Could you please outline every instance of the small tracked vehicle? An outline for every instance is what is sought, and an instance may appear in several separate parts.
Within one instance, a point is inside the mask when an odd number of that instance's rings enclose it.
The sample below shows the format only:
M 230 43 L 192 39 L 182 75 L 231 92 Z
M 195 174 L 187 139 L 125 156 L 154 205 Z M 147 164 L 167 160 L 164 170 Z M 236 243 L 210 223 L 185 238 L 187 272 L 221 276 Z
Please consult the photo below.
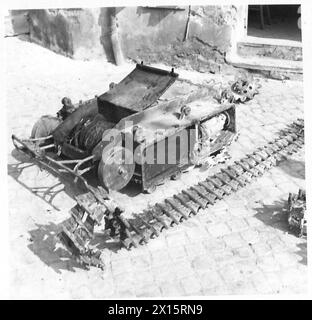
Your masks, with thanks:
M 33 127 L 31 138 L 24 140 L 12 134 L 13 143 L 17 149 L 28 154 L 42 165 L 47 167 L 57 174 L 71 173 L 75 182 L 81 181 L 87 192 L 76 198 L 77 204 L 72 210 L 72 218 L 64 224 L 60 237 L 72 253 L 83 258 L 86 264 L 97 264 L 87 259 L 97 259 L 98 255 L 87 246 L 93 234 L 94 226 L 105 223 L 105 228 L 110 228 L 114 234 L 123 229 L 122 207 L 110 197 L 110 190 L 122 190 L 132 181 L 141 185 L 142 191 L 151 192 L 168 178 L 177 178 L 186 167 L 203 164 L 208 158 L 216 154 L 231 142 L 236 135 L 236 124 L 235 105 L 231 103 L 220 103 L 215 98 L 218 93 L 214 84 L 200 85 L 179 78 L 177 73 L 147 66 L 140 64 L 136 65 L 133 71 L 117 84 L 111 84 L 109 90 L 101 95 L 75 105 L 67 97 L 62 100 L 63 106 L 56 117 L 44 116 Z M 99 184 L 96 188 L 85 178 L 88 171 L 97 171 Z M 252 97 L 257 91 L 247 93 Z
M 57 170 L 61 169 L 73 174 L 78 179 L 83 179 L 84 174 L 94 168 L 97 169 L 99 181 L 106 191 L 123 189 L 132 179 L 141 184 L 143 191 L 151 191 L 163 180 L 180 172 L 182 168 L 200 162 L 201 159 L 217 152 L 230 142 L 236 133 L 235 108 L 233 104 L 218 104 L 212 97 L 215 92 L 209 87 L 192 84 L 188 81 L 179 79 L 177 74 L 172 70 L 171 72 L 138 64 L 134 70 L 118 84 L 112 85 L 110 90 L 100 96 L 78 104 L 78 106 L 70 105 L 68 97 L 63 99 L 63 107 L 58 113 L 59 117 L 43 116 L 35 126 L 30 139 L 21 139 L 13 135 L 13 142 L 18 149 L 52 166 Z M 174 150 L 176 155 L 171 156 Z

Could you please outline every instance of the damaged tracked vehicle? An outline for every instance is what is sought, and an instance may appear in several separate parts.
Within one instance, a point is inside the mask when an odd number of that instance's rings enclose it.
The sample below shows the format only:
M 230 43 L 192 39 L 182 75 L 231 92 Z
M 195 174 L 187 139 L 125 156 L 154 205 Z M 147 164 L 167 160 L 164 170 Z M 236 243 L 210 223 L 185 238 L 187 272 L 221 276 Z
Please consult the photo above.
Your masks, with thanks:
M 110 196 L 110 190 L 121 190 L 131 181 L 140 184 L 144 192 L 152 192 L 158 184 L 171 177 L 177 177 L 187 166 L 202 164 L 208 158 L 214 155 L 232 141 L 236 134 L 235 104 L 219 103 L 213 98 L 217 92 L 215 85 L 197 85 L 179 78 L 173 69 L 169 71 L 138 64 L 133 71 L 118 84 L 111 84 L 108 92 L 74 106 L 68 98 L 62 99 L 63 107 L 56 117 L 43 116 L 35 125 L 30 139 L 21 139 L 13 135 L 12 139 L 16 148 L 28 154 L 42 165 L 46 166 L 58 174 L 69 173 L 73 175 L 75 182 L 81 180 L 87 191 L 76 198 L 77 204 L 71 211 L 71 218 L 64 223 L 60 238 L 67 248 L 85 264 L 102 265 L 99 258 L 100 252 L 89 245 L 96 225 L 103 225 L 115 235 L 119 235 L 127 247 L 137 244 L 135 237 L 129 234 L 129 224 L 122 216 L 123 209 Z M 100 182 L 98 187 L 92 186 L 85 177 L 85 173 L 92 170 L 96 171 Z M 256 89 L 249 84 L 248 93 L 250 99 L 256 93 Z M 182 197 L 179 204 L 187 206 L 187 200 Z

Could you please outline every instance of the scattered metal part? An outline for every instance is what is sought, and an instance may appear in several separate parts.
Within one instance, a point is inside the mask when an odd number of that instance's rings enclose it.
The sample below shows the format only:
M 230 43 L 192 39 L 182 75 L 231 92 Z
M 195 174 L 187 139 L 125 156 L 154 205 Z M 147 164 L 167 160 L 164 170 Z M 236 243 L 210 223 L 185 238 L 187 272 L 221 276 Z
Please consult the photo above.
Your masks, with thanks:
M 71 211 L 71 217 L 63 223 L 59 238 L 80 263 L 88 267 L 92 265 L 104 267 L 100 251 L 92 245 L 95 227 L 100 226 L 113 237 L 117 237 L 126 248 L 136 247 L 159 235 L 162 231 L 182 222 L 199 211 L 232 193 L 255 177 L 260 176 L 271 167 L 295 151 L 304 143 L 303 121 L 295 123 L 268 146 L 269 153 L 263 148 L 213 176 L 161 202 L 130 219 L 123 217 L 123 209 L 109 196 L 109 189 L 119 190 L 127 184 L 132 178 L 140 183 L 144 191 L 152 190 L 167 178 L 193 164 L 190 154 L 194 151 L 200 151 L 200 160 L 210 158 L 218 153 L 225 160 L 222 150 L 237 137 L 235 105 L 231 104 L 221 105 L 207 102 L 212 89 L 220 85 L 212 80 L 209 86 L 196 85 L 177 80 L 179 74 L 142 65 L 137 66 L 121 83 L 110 86 L 110 90 L 99 97 L 82 102 L 73 111 L 71 101 L 67 98 L 62 99 L 64 110 L 60 113 L 61 123 L 50 135 L 33 139 L 20 139 L 13 135 L 12 139 L 16 148 L 28 154 L 40 164 L 47 167 L 57 174 L 69 173 L 73 175 L 76 181 L 82 181 L 87 192 L 76 198 L 77 204 Z M 109 142 L 101 134 L 112 127 L 120 129 L 124 119 L 137 124 L 134 128 L 135 138 L 133 142 L 141 144 L 139 157 L 143 161 L 148 150 L 154 152 L 155 143 L 170 137 L 177 137 L 181 129 L 190 131 L 195 126 L 196 136 L 187 152 L 186 159 L 180 159 L 178 164 L 173 166 L 169 163 L 160 167 L 144 163 L 138 171 L 124 162 L 126 149 L 124 145 L 116 151 L 114 145 L 108 153 L 108 158 L 103 160 L 103 151 Z M 243 77 L 231 84 L 231 94 L 224 102 L 243 102 L 252 98 L 257 93 L 258 85 Z M 88 183 L 82 174 L 97 167 L 98 175 L 104 187 L 95 188 Z M 175 83 L 189 86 L 190 92 L 181 94 L 177 99 L 175 89 L 170 94 L 170 88 Z M 167 135 L 155 136 L 155 119 L 165 125 Z M 125 142 L 128 133 L 122 130 L 122 137 L 119 142 Z M 53 156 L 47 155 L 47 148 L 55 151 Z M 56 155 L 61 155 L 70 160 L 56 159 Z M 104 161 L 108 159 L 118 159 L 111 164 Z M 167 94 L 164 100 L 158 100 L 163 94 Z M 181 138 L 180 143 L 188 143 Z M 52 138 L 55 148 L 50 143 Z M 45 141 L 45 145 L 40 144 Z
M 250 100 L 254 98 L 255 95 L 259 93 L 261 86 L 258 79 L 254 79 L 251 74 L 247 73 L 238 75 L 233 82 L 229 82 L 230 87 L 223 89 L 218 100 L 221 104 L 226 103 L 243 103 Z
M 307 222 L 306 199 L 306 194 L 305 190 L 301 189 L 299 189 L 298 194 L 289 193 L 288 202 L 288 222 L 289 228 L 291 231 L 293 230 L 297 233 L 298 237 L 302 237 L 303 235 L 307 235 Z
M 181 107 L 180 111 L 179 120 L 185 119 L 183 118 L 186 117 L 191 113 L 191 108 L 188 106 L 185 105 Z
M 277 159 L 278 154 L 286 148 L 290 147 L 289 154 L 296 152 L 304 143 L 303 134 L 304 136 L 303 123 L 299 121 L 299 125 L 292 125 L 290 131 L 282 133 L 277 139 L 261 148 L 258 148 L 257 151 L 241 160 L 234 163 L 213 176 L 198 184 L 182 191 L 178 194 L 164 200 L 145 210 L 141 213 L 137 214 L 130 220 L 123 218 L 121 212 L 116 219 L 122 232 L 119 233 L 119 239 L 124 246 L 129 249 L 145 243 L 151 239 L 156 237 L 165 230 L 181 223 L 192 215 L 197 214 L 198 210 L 214 204 L 218 199 L 222 199 L 228 195 L 243 187 L 254 178 L 261 176 L 273 166 L 278 164 L 284 157 L 279 160 L 272 163 L 272 166 L 262 165 L 271 158 Z M 303 212 L 305 204 L 303 206 L 303 197 L 305 200 L 305 194 L 301 191 L 298 196 L 289 195 L 289 224 L 299 229 L 299 235 L 306 233 L 306 219 Z M 70 236 L 73 237 L 72 246 L 76 249 L 71 251 L 77 256 L 81 255 L 86 261 L 90 254 L 89 242 L 91 238 L 92 228 L 89 227 L 88 231 L 82 234 L 73 231 Z M 89 198 L 90 204 L 99 200 Z M 70 224 L 78 225 L 75 220 L 71 220 Z M 289 139 L 289 135 L 293 135 L 294 139 Z M 84 214 L 90 215 L 85 209 Z M 275 145 L 281 146 L 274 149 Z M 72 225 L 70 230 L 73 230 Z

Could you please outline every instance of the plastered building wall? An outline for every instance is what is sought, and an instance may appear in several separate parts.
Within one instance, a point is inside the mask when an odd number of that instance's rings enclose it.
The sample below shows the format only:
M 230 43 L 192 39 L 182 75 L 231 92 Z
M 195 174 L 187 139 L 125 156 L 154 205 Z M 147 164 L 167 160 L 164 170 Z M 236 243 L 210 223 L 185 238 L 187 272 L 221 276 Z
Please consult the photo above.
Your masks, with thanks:
M 73 58 L 86 60 L 102 58 L 112 62 L 115 60 L 112 42 L 112 33 L 116 34 L 124 60 L 131 60 L 137 62 L 143 61 L 147 64 L 152 63 L 161 63 L 175 67 L 180 66 L 204 72 L 219 72 L 229 67 L 225 62 L 225 53 L 229 51 L 238 21 L 238 9 L 234 6 L 182 6 L 184 7 L 164 8 L 136 7 L 120 7 L 115 10 L 115 28 L 112 27 L 112 8 L 76 9 L 32 10 L 28 11 L 30 35 L 31 40 L 56 52 Z

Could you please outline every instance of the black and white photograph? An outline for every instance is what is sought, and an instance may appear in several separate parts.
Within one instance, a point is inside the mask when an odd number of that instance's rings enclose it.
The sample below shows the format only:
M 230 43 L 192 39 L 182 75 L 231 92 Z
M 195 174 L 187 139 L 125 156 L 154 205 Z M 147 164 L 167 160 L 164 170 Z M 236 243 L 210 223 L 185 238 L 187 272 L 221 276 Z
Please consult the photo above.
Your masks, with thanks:
M 171 1 L 132 2 L 118 1 L 73 4 L 69 1 L 22 3 L 18 6 L 6 2 L 3 12 L 3 55 L 4 59 L 3 88 L 3 179 L 6 192 L 7 214 L 8 236 L 8 299 L 72 300 L 91 299 L 186 299 L 270 297 L 276 299 L 290 296 L 303 297 L 309 294 L 307 246 L 308 224 L 306 169 L 307 114 L 304 109 L 310 91 L 305 91 L 306 73 L 302 58 L 311 59 L 303 51 L 307 22 L 303 14 L 312 7 L 301 2 L 263 1 L 255 2 Z M 203 311 L 192 306 L 175 311 L 197 314 Z M 116 306 L 112 313 L 125 313 Z

